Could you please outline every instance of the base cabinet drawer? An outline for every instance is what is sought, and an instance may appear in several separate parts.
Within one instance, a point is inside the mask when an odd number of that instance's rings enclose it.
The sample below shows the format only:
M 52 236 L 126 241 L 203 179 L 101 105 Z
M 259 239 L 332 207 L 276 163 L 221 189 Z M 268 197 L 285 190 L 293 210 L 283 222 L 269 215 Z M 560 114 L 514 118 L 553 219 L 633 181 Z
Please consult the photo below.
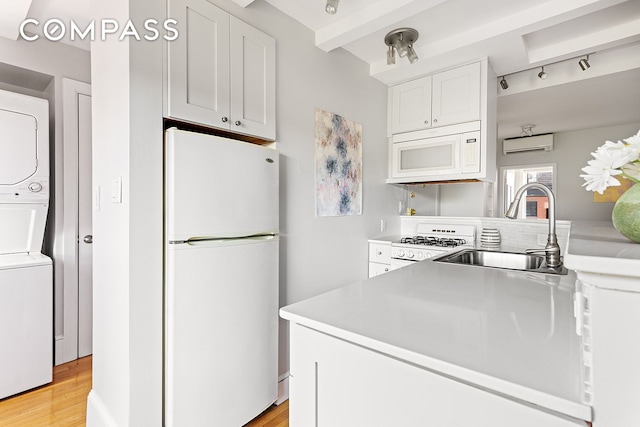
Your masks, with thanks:
M 374 277 L 387 272 L 391 271 L 391 266 L 388 264 L 376 263 L 370 262 L 368 272 L 369 270 L 369 278 Z

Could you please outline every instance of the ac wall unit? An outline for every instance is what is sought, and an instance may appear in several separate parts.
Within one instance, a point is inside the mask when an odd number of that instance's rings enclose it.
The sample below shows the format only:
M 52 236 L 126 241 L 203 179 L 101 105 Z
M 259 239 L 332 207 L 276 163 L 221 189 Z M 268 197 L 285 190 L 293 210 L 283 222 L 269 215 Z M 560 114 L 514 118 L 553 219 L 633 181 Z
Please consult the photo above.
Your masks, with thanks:
M 541 135 L 529 136 L 505 139 L 503 142 L 503 152 L 505 155 L 511 153 L 542 150 L 547 151 L 553 151 L 553 134 L 543 134 Z

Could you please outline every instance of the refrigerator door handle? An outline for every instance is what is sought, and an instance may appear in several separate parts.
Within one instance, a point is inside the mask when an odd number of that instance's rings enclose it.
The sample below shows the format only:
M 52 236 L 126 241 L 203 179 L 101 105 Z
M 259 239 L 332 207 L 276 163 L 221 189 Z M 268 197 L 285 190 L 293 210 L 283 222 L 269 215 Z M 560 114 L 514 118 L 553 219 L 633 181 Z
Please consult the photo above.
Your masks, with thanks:
M 179 244 L 186 244 L 192 246 L 197 246 L 221 244 L 236 242 L 263 242 L 278 239 L 278 233 L 265 233 L 263 234 L 258 234 L 245 236 L 231 237 L 195 237 L 184 240 L 171 240 L 167 243 L 174 245 Z

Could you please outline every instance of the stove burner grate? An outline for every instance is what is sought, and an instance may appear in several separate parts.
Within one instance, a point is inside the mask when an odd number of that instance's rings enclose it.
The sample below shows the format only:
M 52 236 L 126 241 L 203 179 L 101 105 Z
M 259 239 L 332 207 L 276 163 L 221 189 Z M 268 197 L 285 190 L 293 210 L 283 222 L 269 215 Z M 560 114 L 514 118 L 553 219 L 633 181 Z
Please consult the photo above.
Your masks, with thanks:
M 466 244 L 466 240 L 461 238 L 444 238 L 429 236 L 414 236 L 408 237 L 401 238 L 400 243 L 407 244 L 411 244 L 428 246 L 447 247 L 455 247 Z

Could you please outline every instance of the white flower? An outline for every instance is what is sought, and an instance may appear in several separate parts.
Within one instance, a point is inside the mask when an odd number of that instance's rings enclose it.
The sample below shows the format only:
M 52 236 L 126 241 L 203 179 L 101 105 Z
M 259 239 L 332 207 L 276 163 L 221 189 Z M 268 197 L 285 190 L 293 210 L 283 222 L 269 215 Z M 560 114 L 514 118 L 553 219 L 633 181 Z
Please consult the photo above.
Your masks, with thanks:
M 636 159 L 637 161 L 640 157 L 640 130 L 637 134 L 631 137 L 625 139 L 622 141 L 625 141 L 627 145 L 628 150 L 635 153 L 636 155 Z
M 625 165 L 621 168 L 623 173 L 627 176 L 633 179 L 640 181 L 640 163 L 636 162 Z
M 637 134 L 628 138 L 624 139 L 625 142 L 630 145 L 640 145 L 640 129 Z
M 582 185 L 589 191 L 596 191 L 602 194 L 607 187 L 621 185 L 619 180 L 615 176 L 622 175 L 637 183 L 640 183 L 640 130 L 636 135 L 617 142 L 607 141 L 594 152 L 590 154 L 595 158 L 589 161 L 587 166 L 581 170 L 586 173 L 579 176 L 587 181 Z
M 638 159 L 638 153 L 634 148 L 621 141 L 616 142 L 606 141 L 605 144 L 598 148 L 595 153 L 591 153 L 595 158 L 597 153 L 606 153 L 611 156 L 611 168 L 619 168 L 626 164 L 634 161 Z M 638 148 L 640 148 L 639 144 Z
M 602 163 L 597 160 L 588 161 L 589 165 L 582 169 L 587 174 L 579 175 L 587 181 L 582 185 L 589 191 L 596 191 L 601 194 L 602 194 L 607 187 L 612 186 L 617 186 L 621 185 L 619 181 L 612 176 L 621 174 L 623 172 L 614 170 L 603 167 Z

